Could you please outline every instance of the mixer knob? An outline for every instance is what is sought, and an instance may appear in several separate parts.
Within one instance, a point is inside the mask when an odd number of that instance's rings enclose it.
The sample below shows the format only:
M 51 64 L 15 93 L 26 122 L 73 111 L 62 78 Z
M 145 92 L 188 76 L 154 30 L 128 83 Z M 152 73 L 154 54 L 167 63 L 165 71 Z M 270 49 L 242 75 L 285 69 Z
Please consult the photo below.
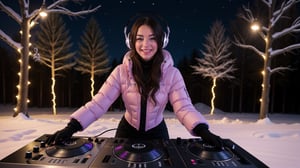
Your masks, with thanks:
M 40 147 L 43 148 L 47 147 L 46 146 L 46 145 L 45 141 L 41 141 L 40 143 Z
M 34 146 L 33 148 L 33 152 L 36 153 L 40 152 L 39 151 L 39 146 Z
M 29 159 L 32 158 L 32 152 L 31 151 L 27 151 L 25 154 L 25 158 Z

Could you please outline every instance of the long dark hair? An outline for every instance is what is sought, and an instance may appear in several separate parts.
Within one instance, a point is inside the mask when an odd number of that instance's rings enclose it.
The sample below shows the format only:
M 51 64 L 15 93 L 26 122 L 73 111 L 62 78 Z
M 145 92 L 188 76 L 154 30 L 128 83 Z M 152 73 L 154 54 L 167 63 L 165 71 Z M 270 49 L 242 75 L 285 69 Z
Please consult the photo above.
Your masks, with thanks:
M 133 70 L 132 68 L 134 78 L 137 84 L 139 91 L 142 96 L 143 99 L 147 99 L 148 96 L 150 96 L 156 105 L 157 100 L 156 102 L 155 94 L 159 88 L 159 84 L 161 76 L 161 65 L 164 60 L 163 51 L 162 53 L 163 41 L 164 33 L 161 26 L 158 21 L 154 18 L 150 16 L 144 16 L 139 18 L 138 18 L 132 26 L 129 36 L 130 44 L 132 52 L 131 56 L 133 63 Z M 151 61 L 152 63 L 150 72 L 150 76 L 146 83 L 144 82 L 143 81 L 143 68 L 141 63 L 139 54 L 136 51 L 135 45 L 137 32 L 140 26 L 143 26 L 141 25 L 146 25 L 150 27 L 153 31 L 158 47 L 158 49 Z

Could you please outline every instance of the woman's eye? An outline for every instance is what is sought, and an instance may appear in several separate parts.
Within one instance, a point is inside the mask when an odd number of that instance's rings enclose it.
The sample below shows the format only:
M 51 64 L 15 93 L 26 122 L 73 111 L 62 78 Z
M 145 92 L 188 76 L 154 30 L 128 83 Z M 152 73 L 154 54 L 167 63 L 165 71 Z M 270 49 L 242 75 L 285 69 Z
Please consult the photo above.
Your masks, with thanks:
M 142 38 L 136 38 L 137 41 L 142 41 L 144 39 Z

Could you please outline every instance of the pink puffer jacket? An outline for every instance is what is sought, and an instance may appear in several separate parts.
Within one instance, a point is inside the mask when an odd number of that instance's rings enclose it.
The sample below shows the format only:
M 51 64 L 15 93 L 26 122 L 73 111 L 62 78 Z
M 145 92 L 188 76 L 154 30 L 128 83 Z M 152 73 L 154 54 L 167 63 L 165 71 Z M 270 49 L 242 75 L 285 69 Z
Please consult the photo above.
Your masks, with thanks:
M 112 72 L 98 92 L 91 101 L 87 103 L 72 114 L 71 117 L 79 121 L 84 129 L 103 115 L 117 98 L 121 94 L 126 108 L 125 115 L 126 120 L 135 128 L 138 129 L 140 122 L 140 105 L 141 97 L 139 93 L 131 71 L 132 67 L 132 63 L 128 53 L 124 57 L 123 64 L 118 65 Z M 207 123 L 204 117 L 194 107 L 191 103 L 191 101 L 186 89 L 183 78 L 178 69 L 173 66 L 173 59 L 168 51 L 164 50 L 163 52 L 165 59 L 161 66 L 162 70 L 162 75 L 159 89 L 156 93 L 157 104 L 156 105 L 150 100 L 148 100 L 147 105 L 146 124 L 145 129 L 146 131 L 158 125 L 163 119 L 163 114 L 165 107 L 169 100 L 178 119 L 186 128 L 193 135 L 192 129 L 199 123 Z

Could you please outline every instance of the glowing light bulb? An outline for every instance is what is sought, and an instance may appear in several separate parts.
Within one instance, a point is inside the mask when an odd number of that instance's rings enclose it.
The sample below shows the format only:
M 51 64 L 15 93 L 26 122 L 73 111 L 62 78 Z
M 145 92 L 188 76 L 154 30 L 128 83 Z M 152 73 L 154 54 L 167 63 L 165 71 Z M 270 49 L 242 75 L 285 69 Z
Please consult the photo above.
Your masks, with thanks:
M 30 23 L 30 27 L 33 27 L 36 23 L 33 21 Z
M 48 15 L 45 11 L 41 11 L 39 14 L 42 18 L 46 17 Z

